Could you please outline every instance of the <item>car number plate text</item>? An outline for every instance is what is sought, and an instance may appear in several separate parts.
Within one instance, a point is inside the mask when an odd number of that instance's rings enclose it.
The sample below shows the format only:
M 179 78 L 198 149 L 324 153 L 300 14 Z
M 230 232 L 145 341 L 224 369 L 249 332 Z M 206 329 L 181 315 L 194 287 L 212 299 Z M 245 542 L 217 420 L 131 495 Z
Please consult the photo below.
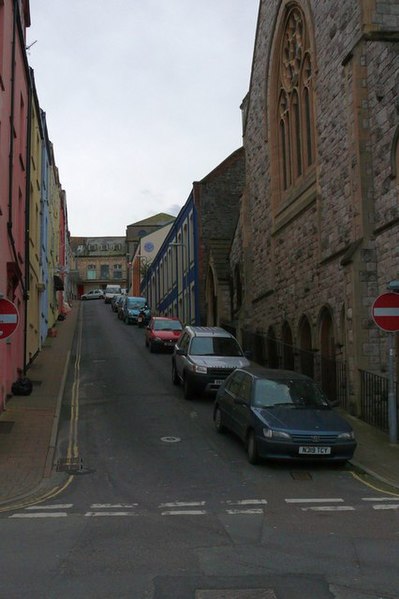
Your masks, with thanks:
M 331 454 L 331 447 L 320 447 L 306 446 L 302 446 L 300 447 L 299 448 L 299 454 L 307 454 L 324 455 Z

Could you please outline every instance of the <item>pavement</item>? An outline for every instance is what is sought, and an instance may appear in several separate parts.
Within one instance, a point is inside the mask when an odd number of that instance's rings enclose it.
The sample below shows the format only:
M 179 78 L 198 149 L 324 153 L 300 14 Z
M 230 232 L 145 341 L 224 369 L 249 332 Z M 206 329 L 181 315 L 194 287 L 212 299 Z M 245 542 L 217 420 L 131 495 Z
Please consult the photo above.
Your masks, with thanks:
M 56 336 L 47 338 L 40 352 L 27 372 L 27 376 L 33 381 L 33 390 L 29 396 L 12 396 L 6 404 L 6 408 L 0 416 L 0 512 L 10 510 L 16 505 L 38 502 L 47 497 L 65 484 L 66 476 L 64 472 L 57 472 L 56 463 L 56 452 L 57 436 L 60 413 L 70 359 L 73 340 L 79 317 L 80 302 L 75 301 L 71 311 L 63 321 L 57 321 L 55 326 Z M 360 420 L 341 411 L 342 415 L 349 421 L 355 432 L 358 444 L 351 464 L 355 472 L 366 475 L 369 484 L 381 487 L 399 497 L 399 444 L 390 444 L 388 435 Z

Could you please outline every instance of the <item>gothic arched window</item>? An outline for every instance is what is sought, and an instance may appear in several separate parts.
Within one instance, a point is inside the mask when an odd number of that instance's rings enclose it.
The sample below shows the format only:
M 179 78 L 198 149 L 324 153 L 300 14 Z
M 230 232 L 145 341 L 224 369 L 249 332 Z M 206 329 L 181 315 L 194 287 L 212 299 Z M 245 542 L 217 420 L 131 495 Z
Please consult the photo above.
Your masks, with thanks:
M 303 12 L 296 4 L 290 4 L 287 9 L 283 22 L 278 69 L 278 144 L 278 148 L 280 159 L 280 169 L 281 191 L 286 191 L 298 181 L 309 169 L 315 162 L 314 137 L 313 83 L 312 60 L 309 36 Z

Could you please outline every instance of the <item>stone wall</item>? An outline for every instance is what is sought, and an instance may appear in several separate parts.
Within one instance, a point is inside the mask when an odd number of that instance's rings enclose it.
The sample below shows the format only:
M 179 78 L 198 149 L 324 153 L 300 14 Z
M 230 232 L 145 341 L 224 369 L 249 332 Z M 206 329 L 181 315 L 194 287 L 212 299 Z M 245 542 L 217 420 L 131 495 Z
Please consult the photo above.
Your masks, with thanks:
M 273 94 L 271 77 L 276 24 L 286 2 L 261 0 L 244 134 L 247 202 L 242 208 L 239 228 L 232 246 L 231 264 L 246 264 L 245 255 L 251 255 L 250 277 L 247 263 L 244 275 L 246 283 L 245 304 L 239 315 L 241 327 L 266 332 L 271 324 L 279 334 L 284 321 L 289 322 L 296 345 L 298 341 L 298 326 L 302 315 L 307 314 L 312 328 L 312 341 L 315 348 L 320 348 L 320 317 L 323 307 L 328 307 L 333 319 L 335 337 L 344 347 L 342 352 L 352 369 L 351 376 L 355 378 L 358 367 L 378 371 L 382 363 L 381 337 L 371 319 L 370 304 L 390 279 L 398 278 L 399 231 L 398 180 L 392 178 L 391 155 L 393 140 L 398 127 L 399 51 L 399 6 L 397 1 L 340 0 L 338 11 L 336 1 L 312 0 L 299 2 L 306 16 L 313 44 L 316 154 L 314 199 L 282 225 L 276 226 L 275 189 L 273 185 L 271 138 L 275 124 L 270 114 Z M 240 246 L 241 238 L 250 235 L 251 243 L 246 250 Z

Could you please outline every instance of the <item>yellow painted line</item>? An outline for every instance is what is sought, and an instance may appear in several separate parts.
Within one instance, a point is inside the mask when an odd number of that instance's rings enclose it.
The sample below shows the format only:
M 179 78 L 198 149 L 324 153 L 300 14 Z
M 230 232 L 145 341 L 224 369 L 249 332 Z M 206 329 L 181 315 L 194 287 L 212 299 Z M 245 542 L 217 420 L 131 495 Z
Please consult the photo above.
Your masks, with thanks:
M 391 492 L 384 489 L 382 489 L 364 480 L 357 474 L 355 472 L 351 471 L 351 475 L 357 480 L 367 487 L 372 489 L 378 492 L 383 493 L 386 495 L 389 495 L 393 497 L 398 497 L 399 499 L 399 493 Z M 389 486 L 388 482 L 386 486 Z
M 65 490 L 71 483 L 74 477 L 71 475 L 64 484 L 60 487 L 55 487 L 46 493 L 39 497 L 28 499 L 26 501 L 0 508 L 0 512 L 14 511 L 19 509 L 23 509 L 30 506 L 37 505 L 44 501 L 51 499 L 55 497 Z

